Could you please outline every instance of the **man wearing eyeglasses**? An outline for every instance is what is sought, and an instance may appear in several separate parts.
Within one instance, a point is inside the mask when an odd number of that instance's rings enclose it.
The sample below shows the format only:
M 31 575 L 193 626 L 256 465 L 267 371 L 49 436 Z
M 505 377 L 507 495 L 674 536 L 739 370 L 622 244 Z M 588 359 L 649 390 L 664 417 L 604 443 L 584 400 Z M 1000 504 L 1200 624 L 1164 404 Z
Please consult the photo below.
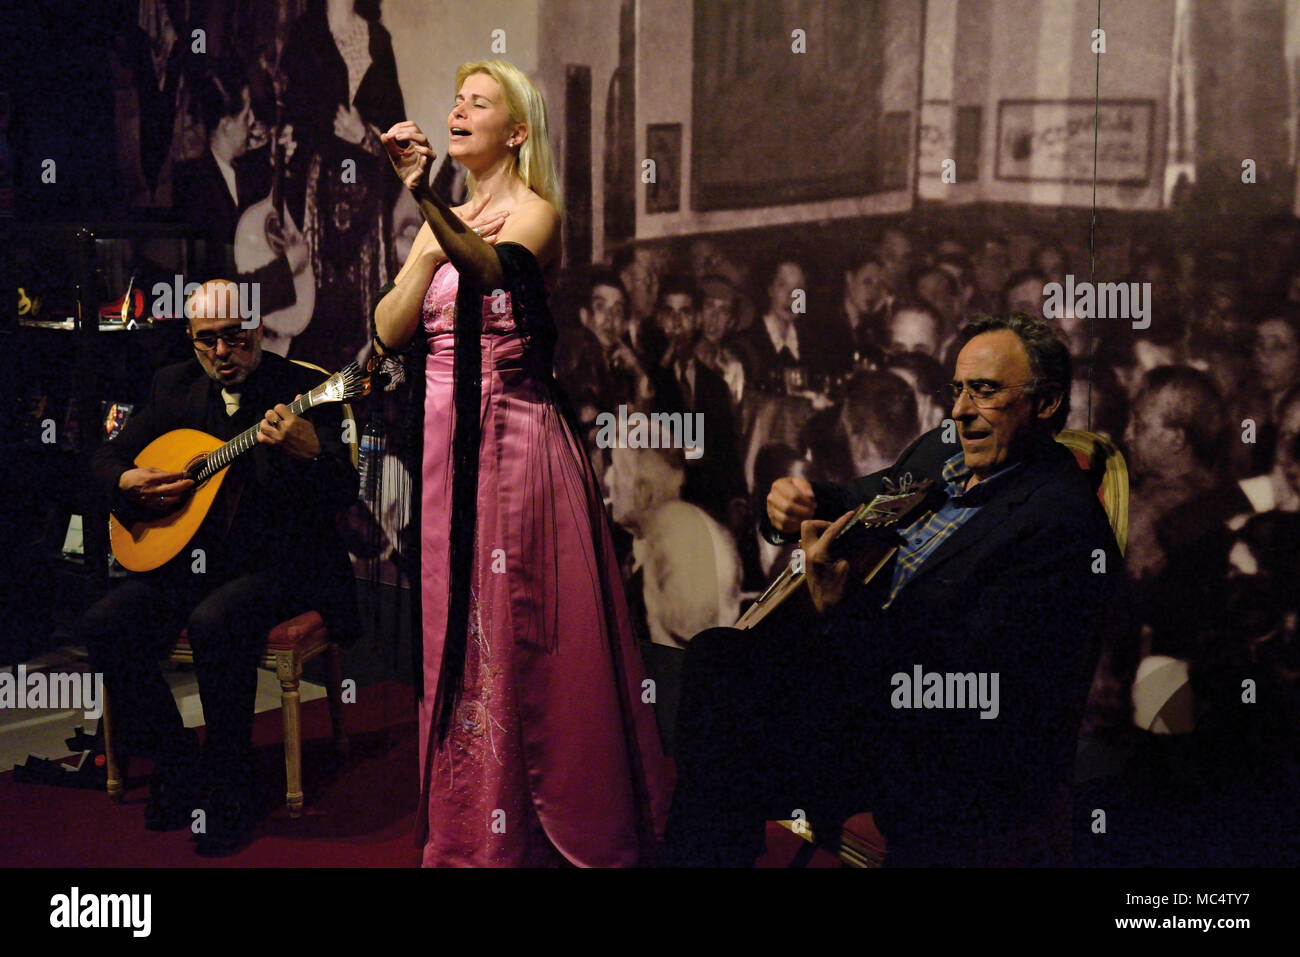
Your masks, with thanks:
M 887 865 L 1061 864 L 1069 858 L 1069 782 L 1083 705 L 1096 662 L 1100 628 L 1122 561 L 1101 505 L 1071 453 L 1052 439 L 1069 414 L 1069 351 L 1043 319 L 1016 315 L 978 318 L 967 326 L 950 388 L 953 426 L 922 434 L 891 467 L 843 486 L 782 477 L 770 490 L 765 534 L 773 542 L 799 540 L 808 572 L 810 606 L 767 629 L 712 629 L 692 639 L 685 664 L 676 751 L 678 785 L 668 831 L 667 859 L 678 864 L 746 865 L 763 850 L 763 820 L 807 817 L 832 833 L 851 814 L 870 810 L 889 845 Z M 929 478 L 945 493 L 936 509 L 900 530 L 899 551 L 867 586 L 851 586 L 847 561 L 831 557 L 828 546 L 857 506 L 907 478 Z M 981 710 L 951 692 L 953 675 L 974 677 L 997 689 L 997 700 Z M 932 673 L 947 683 L 936 689 L 930 678 L 913 690 L 912 680 Z
M 258 447 L 234 462 L 201 528 L 175 559 L 155 571 L 131 575 L 91 608 L 82 622 L 82 635 L 113 699 L 115 727 L 127 753 L 152 757 L 154 766 L 144 823 L 152 830 L 190 828 L 199 807 L 206 811 L 196 850 L 205 855 L 226 854 L 242 845 L 253 820 L 251 729 L 256 687 L 256 662 L 270 628 L 305 611 L 319 610 L 332 634 L 346 639 L 356 633 L 355 593 L 349 559 L 333 523 L 335 514 L 355 499 L 359 481 L 344 440 L 340 405 L 320 405 L 307 416 L 293 415 L 287 403 L 320 383 L 321 374 L 262 350 L 262 328 L 241 328 L 233 283 L 207 282 L 186 303 L 194 358 L 158 371 L 147 402 L 92 458 L 92 475 L 124 520 L 158 517 L 184 504 L 194 487 L 185 473 L 137 467 L 133 461 L 151 441 L 175 429 L 196 429 L 226 441 L 256 425 Z M 207 731 L 201 757 L 194 732 L 186 729 L 158 665 L 184 628 L 188 628 Z

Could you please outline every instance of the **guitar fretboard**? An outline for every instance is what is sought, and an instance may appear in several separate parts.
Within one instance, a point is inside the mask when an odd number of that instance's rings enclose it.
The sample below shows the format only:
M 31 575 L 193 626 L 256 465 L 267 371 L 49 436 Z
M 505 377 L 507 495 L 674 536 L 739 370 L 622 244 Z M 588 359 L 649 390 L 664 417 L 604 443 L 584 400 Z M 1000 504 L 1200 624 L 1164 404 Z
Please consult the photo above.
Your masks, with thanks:
M 257 444 L 256 436 L 260 427 L 260 422 L 249 428 L 208 455 L 202 468 L 195 477 L 196 484 L 201 483 L 229 465 L 239 456 L 251 449 Z M 305 395 L 288 405 L 294 415 L 300 415 L 311 408 L 311 401 Z

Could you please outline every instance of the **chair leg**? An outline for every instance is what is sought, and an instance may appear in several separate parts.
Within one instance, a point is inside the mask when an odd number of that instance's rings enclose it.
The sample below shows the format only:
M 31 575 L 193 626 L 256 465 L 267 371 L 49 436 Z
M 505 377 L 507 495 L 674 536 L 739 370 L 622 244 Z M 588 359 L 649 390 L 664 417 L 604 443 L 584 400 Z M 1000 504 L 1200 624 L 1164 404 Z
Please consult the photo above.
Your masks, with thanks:
M 120 765 L 111 730 L 109 693 L 105 687 L 103 693 L 101 723 L 104 735 L 104 746 L 107 776 L 107 792 L 111 802 L 120 804 L 124 795 L 124 782 L 127 769 L 127 760 L 123 758 Z
M 341 672 L 341 656 L 340 647 L 336 644 L 330 644 L 326 652 L 328 673 L 327 680 L 327 691 L 334 743 L 340 759 L 346 760 L 349 752 L 349 743 L 344 729 L 341 690 L 342 677 Z
M 286 780 L 286 804 L 291 818 L 296 818 L 302 815 L 304 800 L 301 784 L 301 736 L 299 680 L 296 676 L 292 678 L 281 678 Z

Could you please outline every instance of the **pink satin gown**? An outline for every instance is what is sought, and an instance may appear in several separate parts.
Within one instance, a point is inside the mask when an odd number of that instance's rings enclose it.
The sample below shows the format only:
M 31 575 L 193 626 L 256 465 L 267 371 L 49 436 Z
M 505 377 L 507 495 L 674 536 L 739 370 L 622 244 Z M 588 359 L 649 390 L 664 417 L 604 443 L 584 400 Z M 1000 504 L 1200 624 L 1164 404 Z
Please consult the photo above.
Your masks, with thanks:
M 524 348 L 511 308 L 494 313 L 490 296 L 483 299 L 481 440 L 476 548 L 463 693 L 447 741 L 426 760 L 446 627 L 452 475 L 454 316 L 459 274 L 446 262 L 436 271 L 421 312 L 431 342 L 426 368 L 422 517 L 424 696 L 420 711 L 421 781 L 427 781 L 427 836 L 422 856 L 424 866 L 630 866 L 651 862 L 666 819 L 671 783 L 644 677 L 604 511 L 595 530 L 585 502 L 595 485 L 585 452 L 523 362 Z M 604 575 L 595 556 L 604 547 Z

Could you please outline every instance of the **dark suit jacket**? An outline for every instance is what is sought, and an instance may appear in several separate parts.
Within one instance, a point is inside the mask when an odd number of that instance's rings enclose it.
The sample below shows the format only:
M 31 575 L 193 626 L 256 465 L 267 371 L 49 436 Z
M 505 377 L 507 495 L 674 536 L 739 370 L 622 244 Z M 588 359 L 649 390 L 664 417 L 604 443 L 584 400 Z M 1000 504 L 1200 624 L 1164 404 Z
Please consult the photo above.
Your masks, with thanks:
M 615 411 L 620 404 L 630 405 L 637 401 L 636 381 L 631 373 L 613 367 L 599 340 L 585 327 L 575 323 L 559 332 L 555 355 L 555 375 L 576 405 L 589 404 L 602 411 Z
M 695 382 L 693 402 L 687 403 L 672 367 L 657 366 L 648 371 L 655 390 L 655 411 L 702 413 L 704 425 L 702 454 L 698 458 L 685 460 L 686 475 L 681 498 L 704 508 L 726 526 L 728 505 L 732 498 L 746 496 L 743 469 L 737 447 L 738 432 L 731 406 L 730 392 L 721 376 L 697 360 L 695 364 Z
M 815 338 L 818 353 L 823 356 L 823 371 L 838 375 L 852 371 L 854 367 L 854 353 L 877 362 L 881 358 L 883 351 L 881 345 L 887 313 L 883 310 L 866 316 L 854 327 L 842 308 L 818 324 Z
M 1199 636 L 1216 628 L 1229 633 L 1240 623 L 1231 619 L 1236 612 L 1226 604 L 1221 589 L 1205 587 L 1207 582 L 1226 582 L 1230 573 L 1228 558 L 1236 536 L 1226 524 L 1234 516 L 1252 513 L 1254 508 L 1237 481 L 1226 481 L 1173 508 L 1156 521 L 1156 537 L 1167 560 L 1161 571 L 1135 584 L 1134 612 L 1138 623 L 1153 627 L 1149 652 L 1192 660 L 1201 652 Z
M 281 59 L 286 81 L 285 119 L 292 124 L 298 146 L 292 160 L 291 209 L 301 224 L 308 169 L 314 156 L 320 154 L 322 170 L 336 176 L 345 160 L 355 161 L 358 182 L 371 181 L 381 185 L 385 203 L 390 206 L 402 187 L 385 157 L 373 155 L 361 146 L 348 143 L 334 135 L 334 119 L 339 106 L 355 105 L 363 120 L 383 132 L 405 117 L 405 106 L 399 85 L 390 34 L 378 21 L 370 24 L 369 50 L 372 62 L 362 79 L 354 99 L 350 99 L 347 68 L 330 33 L 323 3 L 314 3 L 293 25 Z M 436 146 L 434 131 L 428 131 Z
M 653 316 L 635 325 L 629 325 L 629 341 L 642 365 L 647 369 L 658 365 L 667 348 L 667 339 Z
M 1100 636 L 1113 590 L 1124 571 L 1111 529 L 1093 489 L 1069 451 L 1054 441 L 1045 443 L 1003 479 L 981 510 L 938 547 L 885 611 L 880 609 L 892 576 L 892 565 L 821 620 L 820 627 L 845 663 L 861 713 L 873 773 L 870 791 L 877 823 L 890 841 L 947 840 L 956 845 L 1011 831 L 1048 811 L 1070 780 L 1082 710 L 1098 656 Z M 999 674 L 999 713 L 995 719 L 981 719 L 977 710 L 898 709 L 891 704 L 894 674 L 911 674 L 917 664 L 926 672 Z M 881 492 L 885 476 L 939 479 L 943 465 L 961 446 L 944 444 L 938 429 L 916 440 L 891 468 L 843 486 L 814 483 L 818 518 L 832 519 Z
M 832 317 L 807 315 L 798 318 L 794 327 L 799 353 L 797 360 L 777 352 L 761 316 L 733 341 L 746 367 L 746 382 L 756 381 L 761 389 L 783 391 L 781 378 L 784 368 L 801 367 L 810 373 L 820 375 L 839 375 L 852 369 L 855 348 L 870 357 L 878 354 L 865 326 L 859 329 L 864 338 L 859 344 L 845 317 L 838 314 Z
M 192 544 L 207 551 L 214 584 L 252 571 L 277 570 L 289 581 L 299 582 L 338 635 L 345 640 L 355 635 L 355 590 L 350 561 L 335 527 L 334 514 L 356 499 L 359 478 L 342 439 L 342 412 L 339 404 L 325 404 L 308 412 L 322 445 L 322 454 L 312 462 L 299 461 L 262 443 L 235 460 L 210 511 Z M 117 486 L 122 473 L 134 467 L 134 458 L 154 439 L 177 428 L 199 429 L 227 441 L 261 419 L 268 408 L 310 390 L 322 381 L 321 374 L 264 351 L 260 365 L 241 387 L 241 406 L 234 417 L 227 416 L 219 385 L 205 374 L 196 358 L 163 368 L 155 375 L 148 403 L 135 412 L 118 435 L 98 448 L 91 462 L 93 480 L 115 508 L 123 506 Z M 173 562 L 190 563 L 190 549 L 184 549 Z
M 234 162 L 238 203 L 232 197 L 211 150 L 206 150 L 201 157 L 178 164 L 173 175 L 173 208 L 181 213 L 192 227 L 210 240 L 206 258 L 199 266 L 199 274 L 187 278 L 197 281 L 221 278 L 260 283 L 260 309 L 265 315 L 294 304 L 296 298 L 292 273 L 283 255 L 261 269 L 245 274 L 236 273 L 233 252 L 233 244 L 240 217 L 249 207 L 267 196 L 271 187 L 271 173 L 265 149 Z
M 795 332 L 799 350 L 799 361 L 786 354 L 777 352 L 768 333 L 763 316 L 758 316 L 750 327 L 735 338 L 732 344 L 740 356 L 744 365 L 747 386 L 751 384 L 762 391 L 785 391 L 782 376 L 784 368 L 802 366 L 809 369 L 808 338 L 800 322 L 795 324 Z
M 240 216 L 247 208 L 270 193 L 271 173 L 265 149 L 241 158 L 231 165 L 235 168 L 238 202 L 232 198 L 212 152 L 206 149 L 200 157 L 177 164 L 173 176 L 173 203 L 194 226 L 221 243 L 233 243 Z

